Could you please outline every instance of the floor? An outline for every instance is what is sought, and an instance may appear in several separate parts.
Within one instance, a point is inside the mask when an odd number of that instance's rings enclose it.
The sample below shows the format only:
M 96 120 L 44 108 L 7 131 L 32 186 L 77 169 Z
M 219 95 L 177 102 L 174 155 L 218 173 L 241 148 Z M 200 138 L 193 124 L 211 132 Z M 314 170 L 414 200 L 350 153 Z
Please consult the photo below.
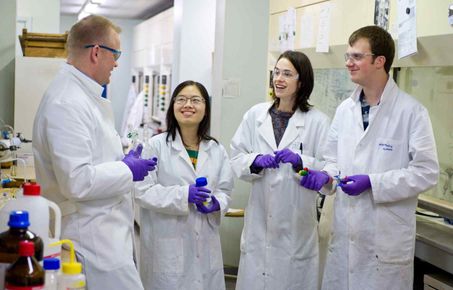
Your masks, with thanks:
M 229 276 L 225 277 L 226 290 L 235 290 L 236 283 L 236 279 L 231 277 L 227 277 Z

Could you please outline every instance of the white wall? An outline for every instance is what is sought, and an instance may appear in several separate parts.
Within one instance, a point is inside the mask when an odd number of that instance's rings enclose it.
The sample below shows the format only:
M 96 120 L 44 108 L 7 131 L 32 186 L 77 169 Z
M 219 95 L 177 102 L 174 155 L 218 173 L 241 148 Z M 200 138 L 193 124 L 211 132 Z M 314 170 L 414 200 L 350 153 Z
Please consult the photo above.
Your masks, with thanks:
M 214 64 L 213 74 L 214 78 L 213 86 L 212 135 L 217 138 L 225 147 L 229 151 L 231 140 L 245 112 L 253 105 L 266 100 L 267 64 L 269 9 L 269 0 L 217 0 Z M 223 218 L 221 226 L 221 239 L 224 264 L 238 267 L 240 250 L 239 243 L 243 225 L 243 218 Z M 231 208 L 245 208 L 247 204 L 250 190 L 250 184 L 237 179 L 233 193 Z M 233 80 L 238 90 L 233 90 L 226 94 L 224 83 L 227 80 Z
M 8 124 L 13 125 L 14 81 L 14 73 L 15 43 L 16 31 L 15 27 L 16 19 L 16 1 L 0 1 L 0 81 L 0 127 L 2 124 L 2 120 Z
M 59 33 L 60 19 L 60 0 L 17 0 L 17 18 L 26 18 L 30 19 L 32 24 L 30 32 L 45 33 Z
M 212 64 L 215 36 L 215 25 L 216 1 L 208 0 L 174 0 L 175 17 L 174 22 L 175 23 L 173 48 L 174 52 L 172 91 L 180 83 L 186 80 L 192 80 L 200 82 L 207 88 L 208 92 L 212 95 Z
M 121 43 L 121 48 L 122 54 L 118 62 L 118 67 L 113 71 L 111 79 L 107 89 L 108 93 L 108 98 L 111 100 L 114 112 L 115 120 L 115 128 L 120 132 L 124 108 L 126 104 L 127 96 L 131 82 L 132 76 L 131 70 L 132 60 L 133 28 L 142 21 L 136 20 L 131 20 L 110 18 L 115 24 L 121 27 L 122 31 L 120 35 Z M 77 21 L 77 15 L 61 15 L 60 33 L 63 33 L 70 30 L 71 26 Z

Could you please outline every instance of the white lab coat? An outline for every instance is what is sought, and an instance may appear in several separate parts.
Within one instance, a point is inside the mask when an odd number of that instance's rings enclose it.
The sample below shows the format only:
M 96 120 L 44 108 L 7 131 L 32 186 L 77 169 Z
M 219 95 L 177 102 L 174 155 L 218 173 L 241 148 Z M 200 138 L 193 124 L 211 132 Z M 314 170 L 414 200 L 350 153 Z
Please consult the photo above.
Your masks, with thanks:
M 113 113 L 110 101 L 101 97 L 102 90 L 101 86 L 71 65 L 65 63 L 44 95 L 35 118 L 33 132 L 33 149 L 37 178 L 42 188 L 42 195 L 59 204 L 63 214 L 61 238 L 73 240 L 76 249 L 84 258 L 84 269 L 89 289 L 143 289 L 140 279 L 133 260 L 133 214 L 131 190 L 133 189 L 132 174 L 126 164 L 121 161 L 124 156 L 119 136 L 114 127 Z
M 297 110 L 291 118 L 280 143 L 277 148 L 269 109 L 272 103 L 261 103 L 251 108 L 245 115 L 232 140 L 232 157 L 231 161 L 234 173 L 241 179 L 252 182 L 252 188 L 245 214 L 244 226 L 240 246 L 241 254 L 236 290 L 269 289 L 275 290 L 282 289 L 318 289 L 318 238 L 316 208 L 316 193 L 299 185 L 300 176 L 296 174 L 289 163 L 281 163 L 279 169 L 264 169 L 258 174 L 251 174 L 250 167 L 258 154 L 273 154 L 274 151 L 289 148 L 301 156 L 305 168 L 320 169 L 325 164 L 321 159 L 321 146 L 327 135 L 329 124 L 329 118 L 315 108 L 306 113 Z M 301 142 L 303 147 L 302 155 L 300 148 Z
M 325 269 L 322 290 L 362 289 L 413 289 L 413 267 L 415 236 L 415 212 L 418 194 L 428 189 L 436 184 L 439 170 L 435 142 L 428 112 L 420 103 L 399 89 L 391 77 L 386 85 L 374 117 L 367 129 L 363 130 L 361 107 L 359 96 L 362 88 L 358 87 L 349 99 L 345 100 L 337 109 L 328 137 L 325 169 L 331 174 L 341 171 L 341 176 L 360 174 L 368 174 L 373 188 L 357 196 L 348 196 L 338 187 L 334 204 L 334 217 L 332 238 Z
M 233 184 L 232 174 L 227 154 L 223 146 L 213 141 L 201 141 L 196 169 L 194 169 L 178 132 L 174 141 L 166 142 L 167 132 L 150 138 L 149 149 L 152 155 L 157 156 L 159 161 L 156 171 L 154 172 L 136 187 L 136 202 L 141 207 L 140 214 L 140 273 L 146 290 L 162 289 L 207 290 L 225 290 L 222 255 L 219 232 L 221 216 L 227 211 Z M 188 191 L 189 185 L 195 183 L 195 179 L 202 176 L 206 177 L 208 181 L 207 188 L 211 189 L 220 204 L 221 210 L 207 215 L 197 211 L 195 205 L 188 203 Z

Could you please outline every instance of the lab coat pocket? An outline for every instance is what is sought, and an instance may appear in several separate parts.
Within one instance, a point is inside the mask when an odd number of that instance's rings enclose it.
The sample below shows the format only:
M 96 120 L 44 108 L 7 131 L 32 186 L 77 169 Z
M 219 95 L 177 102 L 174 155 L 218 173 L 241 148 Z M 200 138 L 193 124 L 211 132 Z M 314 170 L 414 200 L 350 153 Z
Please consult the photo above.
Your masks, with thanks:
M 375 157 L 372 159 L 376 162 L 373 166 L 374 171 L 378 172 L 382 172 L 398 168 L 401 168 L 400 159 L 401 161 L 402 147 L 402 143 L 400 140 L 385 138 L 377 138 L 375 145 Z
M 406 219 L 412 216 L 402 209 L 396 206 L 391 207 L 384 205 L 385 206 L 378 206 L 376 220 L 376 252 L 379 262 L 384 263 L 405 265 L 412 261 L 413 255 L 414 235 L 413 230 L 409 223 Z
M 156 240 L 154 247 L 153 271 L 157 273 L 172 273 L 181 274 L 183 271 L 183 264 L 184 260 L 183 255 L 183 239 L 179 238 L 161 238 Z
M 220 239 L 218 235 L 210 235 L 208 243 L 209 248 L 210 268 L 211 270 L 215 270 L 222 269 L 223 267 L 222 253 L 220 243 Z

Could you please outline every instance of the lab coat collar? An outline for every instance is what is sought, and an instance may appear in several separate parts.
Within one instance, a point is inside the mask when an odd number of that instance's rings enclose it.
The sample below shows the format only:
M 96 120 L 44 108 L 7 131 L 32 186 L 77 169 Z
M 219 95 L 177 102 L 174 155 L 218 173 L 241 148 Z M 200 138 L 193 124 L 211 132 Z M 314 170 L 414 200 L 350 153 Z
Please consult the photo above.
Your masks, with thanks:
M 175 140 L 171 142 L 172 144 L 172 148 L 177 151 L 180 158 L 182 158 L 193 170 L 193 166 L 188 155 L 187 151 L 184 146 L 181 136 L 178 131 L 176 133 Z M 204 163 L 206 162 L 208 153 L 211 149 L 215 141 L 211 140 L 204 140 L 200 142 L 200 143 L 197 161 L 197 169 L 202 168 Z
M 64 70 L 72 75 L 82 83 L 82 86 L 86 92 L 89 96 L 97 99 L 110 102 L 110 101 L 101 97 L 104 88 L 95 81 L 72 65 L 67 63 L 64 63 L 62 67 Z
M 387 82 L 382 93 L 378 108 L 375 117 L 373 121 L 367 128 L 363 133 L 361 138 L 365 138 L 373 127 L 382 122 L 382 119 L 388 110 L 385 108 L 392 107 L 395 101 L 398 94 L 398 88 L 394 80 L 390 76 Z M 363 129 L 362 114 L 361 110 L 360 95 L 363 89 L 361 86 L 357 86 L 351 96 L 352 102 L 348 105 L 353 114 L 356 125 Z
M 278 149 L 279 150 L 289 147 L 299 135 L 299 128 L 304 126 L 305 115 L 300 109 L 296 109 L 296 110 L 293 115 L 289 120 L 287 127 L 285 130 L 284 134 L 279 144 Z
M 258 130 L 261 136 L 272 149 L 274 151 L 280 148 L 286 148 L 290 144 L 298 137 L 299 133 L 298 128 L 303 127 L 305 122 L 304 113 L 297 108 L 293 115 L 290 119 L 287 127 L 277 149 L 272 123 L 272 119 L 269 113 L 269 109 L 272 107 L 273 103 L 269 103 L 269 104 L 263 112 L 261 112 L 257 118 L 258 126 Z
M 277 148 L 273 130 L 272 121 L 271 117 L 268 111 L 273 104 L 274 103 L 269 103 L 269 106 L 266 106 L 264 110 L 257 115 L 257 121 L 258 131 L 260 135 L 265 141 L 272 149 L 273 151 L 277 150 Z
M 382 105 L 386 103 L 391 102 L 391 97 L 398 88 L 394 80 L 390 77 L 389 78 L 383 90 L 379 104 Z M 363 87 L 361 86 L 357 86 L 351 95 L 351 99 L 353 100 L 353 106 L 354 106 L 358 103 L 360 103 L 360 95 L 363 89 Z

